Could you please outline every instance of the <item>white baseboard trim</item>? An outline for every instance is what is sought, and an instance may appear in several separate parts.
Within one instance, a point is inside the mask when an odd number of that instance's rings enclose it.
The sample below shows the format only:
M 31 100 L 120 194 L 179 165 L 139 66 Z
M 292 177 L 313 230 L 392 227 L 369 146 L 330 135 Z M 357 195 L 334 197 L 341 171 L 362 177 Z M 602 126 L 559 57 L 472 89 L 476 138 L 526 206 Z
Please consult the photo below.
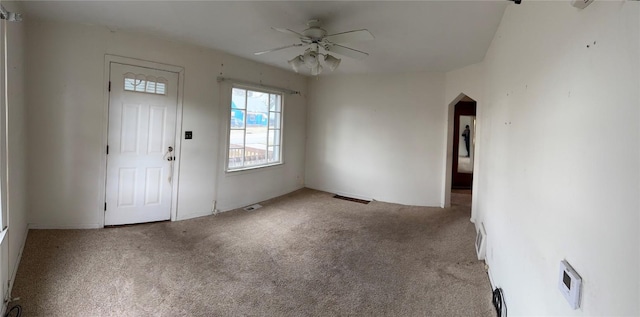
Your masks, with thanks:
M 364 195 L 355 194 L 338 190 L 335 190 L 327 188 L 312 186 L 307 186 L 307 188 L 332 193 L 339 195 L 363 200 L 371 201 L 375 200 L 371 197 L 363 196 Z
M 248 206 L 253 204 L 258 203 L 265 201 L 285 195 L 289 194 L 306 187 L 302 185 L 297 185 L 297 186 L 285 190 L 279 193 L 274 194 L 266 196 L 261 199 L 257 199 L 257 201 L 247 202 L 236 202 L 228 204 L 218 202 L 218 212 L 224 212 L 229 211 Z
M 96 229 L 102 228 L 104 227 L 99 224 L 70 224 L 66 225 L 58 224 L 47 224 L 29 223 L 28 226 L 29 229 Z
M 24 238 L 21 244 L 20 250 L 18 254 L 17 258 L 14 264 L 13 271 L 11 274 L 11 277 L 7 292 L 9 301 L 12 298 L 11 293 L 12 295 L 12 290 L 17 274 L 26 243 L 29 231 L 29 227 L 28 224 L 25 228 Z
M 179 217 L 175 220 L 178 221 L 186 220 L 190 219 L 207 216 L 213 215 L 213 212 L 209 211 L 205 211 L 207 212 L 194 213 L 188 214 L 182 217 Z
M 487 263 L 486 265 L 486 260 L 485 263 L 486 267 L 487 266 L 488 269 L 487 270 L 488 277 L 490 282 L 492 291 L 496 288 L 496 286 L 493 279 L 491 272 L 491 265 L 490 267 Z

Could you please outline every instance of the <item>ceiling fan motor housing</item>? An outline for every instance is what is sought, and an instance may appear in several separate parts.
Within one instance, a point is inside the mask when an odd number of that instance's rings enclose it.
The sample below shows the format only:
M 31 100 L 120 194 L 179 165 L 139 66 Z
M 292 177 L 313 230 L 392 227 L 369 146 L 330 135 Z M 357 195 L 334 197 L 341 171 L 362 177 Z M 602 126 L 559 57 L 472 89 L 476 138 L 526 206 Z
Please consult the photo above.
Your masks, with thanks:
M 319 27 L 311 27 L 305 30 L 304 30 L 302 34 L 312 39 L 313 42 L 315 43 L 322 40 L 326 35 L 327 34 L 326 30 L 323 29 Z

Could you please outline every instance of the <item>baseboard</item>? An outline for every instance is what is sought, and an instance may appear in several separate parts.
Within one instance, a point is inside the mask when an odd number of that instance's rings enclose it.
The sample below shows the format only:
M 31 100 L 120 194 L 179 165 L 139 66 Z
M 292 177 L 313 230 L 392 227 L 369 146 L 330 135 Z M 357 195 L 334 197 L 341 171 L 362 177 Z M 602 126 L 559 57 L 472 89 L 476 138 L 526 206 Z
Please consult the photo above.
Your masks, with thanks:
M 496 286 L 493 279 L 491 272 L 491 267 L 485 262 L 485 264 L 487 268 L 487 273 L 490 283 L 492 291 L 493 290 L 497 287 Z
M 196 213 L 189 214 L 183 217 L 177 217 L 176 221 L 179 221 L 191 219 L 201 217 L 213 215 L 213 212 L 209 211 L 204 212 Z
M 252 202 L 239 202 L 226 205 L 219 203 L 218 206 L 218 212 L 224 212 L 233 210 L 257 203 L 272 199 L 278 197 L 286 195 L 306 187 L 303 185 L 297 185 L 297 186 L 285 190 L 280 193 L 270 195 Z
M 99 224 L 70 224 L 66 225 L 54 224 L 47 224 L 29 223 L 28 225 L 28 229 L 96 229 L 102 228 L 104 227 Z
M 18 270 L 21 260 L 26 243 L 29 231 L 29 227 L 28 224 L 25 228 L 25 232 L 23 241 L 22 241 L 19 253 L 13 267 L 14 268 L 12 274 L 11 272 L 11 277 L 7 292 L 9 301 L 12 298 L 11 293 L 12 295 L 12 290 L 14 283 L 15 282 Z M 4 313 L 3 311 L 3 315 L 4 317 Z
M 375 200 L 371 197 L 369 197 L 357 194 L 342 191 L 338 190 L 335 190 L 327 188 L 312 186 L 305 186 L 308 188 L 325 192 L 332 193 L 339 195 L 363 200 L 371 201 Z

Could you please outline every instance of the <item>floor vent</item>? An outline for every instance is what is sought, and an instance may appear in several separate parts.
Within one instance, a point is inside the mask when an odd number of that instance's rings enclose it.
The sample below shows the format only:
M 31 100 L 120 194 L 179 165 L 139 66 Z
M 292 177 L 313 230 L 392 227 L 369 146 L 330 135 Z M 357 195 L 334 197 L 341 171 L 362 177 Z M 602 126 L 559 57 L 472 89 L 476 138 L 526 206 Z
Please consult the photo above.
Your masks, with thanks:
M 360 203 L 365 204 L 369 204 L 370 202 L 370 201 L 359 199 L 349 197 L 338 195 L 334 195 L 333 198 L 341 199 L 343 200 Z
M 262 208 L 262 205 L 258 204 L 253 204 L 255 205 L 246 206 L 248 207 L 243 208 L 243 210 L 248 211 L 252 211 L 257 209 Z
M 481 223 L 479 227 L 478 226 L 476 241 L 475 245 L 478 259 L 483 261 L 486 257 L 486 231 L 485 231 L 483 223 Z

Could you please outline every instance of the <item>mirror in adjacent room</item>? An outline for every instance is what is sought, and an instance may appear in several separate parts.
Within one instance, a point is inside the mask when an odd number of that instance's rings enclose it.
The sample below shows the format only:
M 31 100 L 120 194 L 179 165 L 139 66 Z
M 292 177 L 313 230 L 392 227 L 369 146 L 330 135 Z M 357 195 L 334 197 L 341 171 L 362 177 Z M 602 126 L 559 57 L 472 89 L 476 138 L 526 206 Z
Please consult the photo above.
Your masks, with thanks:
M 467 115 L 460 115 L 458 124 L 460 132 L 458 136 L 459 140 L 458 145 L 458 156 L 457 173 L 473 174 L 473 170 L 475 130 L 475 116 Z

